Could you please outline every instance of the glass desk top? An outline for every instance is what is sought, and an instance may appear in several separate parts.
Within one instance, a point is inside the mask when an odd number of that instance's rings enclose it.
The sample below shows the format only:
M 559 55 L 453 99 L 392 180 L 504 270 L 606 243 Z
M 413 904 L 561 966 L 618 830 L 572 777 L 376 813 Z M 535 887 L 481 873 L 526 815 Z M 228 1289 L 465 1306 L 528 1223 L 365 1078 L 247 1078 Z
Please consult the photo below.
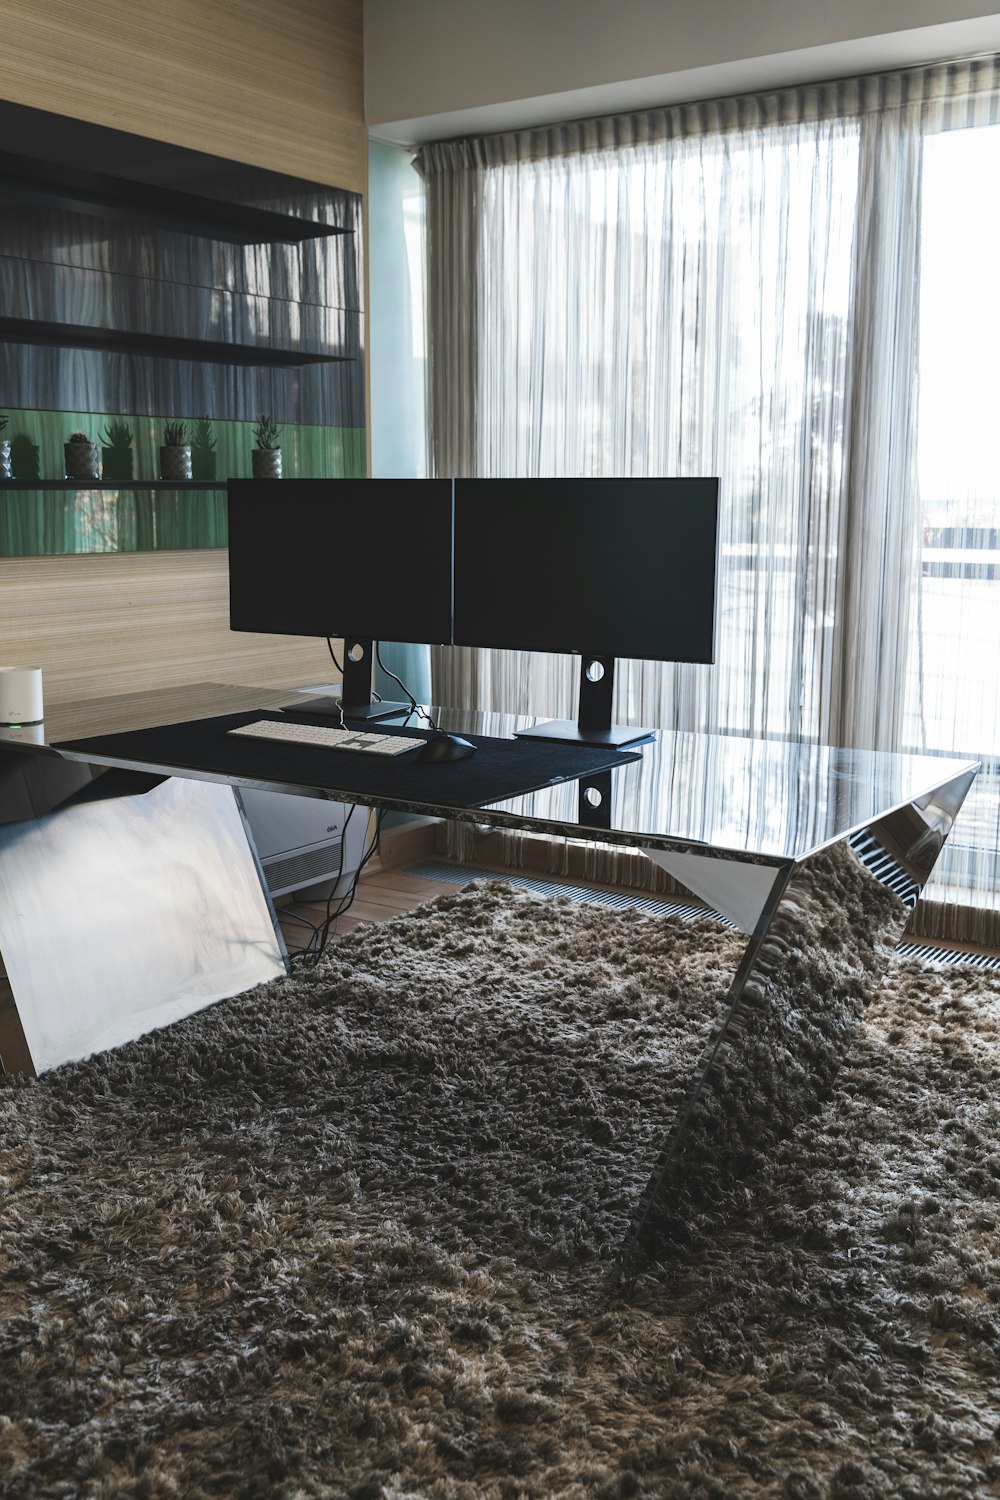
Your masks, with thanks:
M 816 745 L 663 730 L 656 741 L 642 746 L 642 757 L 591 778 L 601 802 L 593 808 L 582 795 L 587 783 L 569 782 L 474 809 L 446 804 L 436 795 L 429 777 L 427 800 L 393 798 L 391 764 L 386 767 L 385 795 L 341 798 L 442 817 L 642 847 L 687 850 L 771 865 L 802 859 L 892 809 L 920 799 L 977 764 L 969 760 L 841 749 Z M 114 697 L 48 705 L 44 725 L 0 732 L 0 746 L 45 755 L 59 742 L 259 708 L 277 708 L 292 701 L 294 691 L 197 684 Z M 534 721 L 526 717 L 443 709 L 432 711 L 443 729 L 506 738 Z M 336 798 L 338 751 L 330 751 L 330 772 L 321 785 L 259 779 L 247 784 L 304 795 Z M 145 769 L 198 778 L 197 769 L 143 763 Z M 925 817 L 933 824 L 935 802 L 929 797 Z

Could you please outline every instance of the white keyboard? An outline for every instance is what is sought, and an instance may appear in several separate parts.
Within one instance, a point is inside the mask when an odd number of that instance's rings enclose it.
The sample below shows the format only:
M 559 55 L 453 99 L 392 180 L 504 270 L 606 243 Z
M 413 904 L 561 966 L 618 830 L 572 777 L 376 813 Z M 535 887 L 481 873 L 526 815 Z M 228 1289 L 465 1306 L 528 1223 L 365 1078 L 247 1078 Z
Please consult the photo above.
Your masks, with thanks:
M 407 735 L 388 735 L 364 731 L 357 731 L 331 726 L 318 726 L 262 720 L 229 730 L 229 734 L 282 743 L 299 744 L 314 748 L 344 750 L 386 756 L 393 756 L 403 754 L 425 743 L 424 738 Z

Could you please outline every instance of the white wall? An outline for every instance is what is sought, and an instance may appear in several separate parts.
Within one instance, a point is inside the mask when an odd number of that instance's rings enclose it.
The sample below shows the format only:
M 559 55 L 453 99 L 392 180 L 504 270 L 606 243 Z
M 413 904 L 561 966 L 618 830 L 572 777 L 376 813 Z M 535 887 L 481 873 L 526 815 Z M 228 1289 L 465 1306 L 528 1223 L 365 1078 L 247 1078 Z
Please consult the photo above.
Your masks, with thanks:
M 425 379 L 426 353 L 423 329 L 422 184 L 410 163 L 410 152 L 374 139 L 369 149 L 368 249 L 370 280 L 369 316 L 370 432 L 371 477 L 421 478 L 427 474 Z M 430 652 L 425 645 L 383 643 L 382 656 L 387 666 L 399 676 L 421 703 L 431 700 Z M 376 667 L 376 690 L 387 700 L 400 701 L 399 687 Z M 411 820 L 405 815 L 389 815 L 385 827 Z
M 369 149 L 368 252 L 370 280 L 369 309 L 369 358 L 371 393 L 370 448 L 372 477 L 423 477 L 427 474 L 425 385 L 426 367 L 422 249 L 423 218 L 422 183 L 410 163 L 410 152 L 374 139 Z
M 372 136 L 406 143 L 704 97 L 1000 49 L 1000 14 L 966 0 L 740 0 L 471 0 L 365 0 L 366 117 Z

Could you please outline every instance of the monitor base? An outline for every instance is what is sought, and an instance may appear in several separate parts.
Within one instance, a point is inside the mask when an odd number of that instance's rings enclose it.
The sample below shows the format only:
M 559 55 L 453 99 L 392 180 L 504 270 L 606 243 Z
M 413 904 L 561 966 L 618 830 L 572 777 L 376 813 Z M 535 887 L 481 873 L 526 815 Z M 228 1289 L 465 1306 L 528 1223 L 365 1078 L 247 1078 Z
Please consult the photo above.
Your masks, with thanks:
M 410 714 L 412 708 L 408 703 L 385 701 L 354 705 L 345 703 L 334 697 L 318 697 L 311 699 L 303 694 L 298 701 L 282 705 L 282 711 L 321 716 L 339 717 L 342 708 L 344 718 L 352 720 L 376 720 Z
M 562 743 L 612 748 L 620 748 L 654 740 L 656 736 L 656 729 L 633 726 L 611 725 L 606 728 L 583 728 L 574 720 L 557 720 L 546 722 L 514 732 L 516 738 L 534 738 Z
M 384 700 L 377 702 L 372 702 L 367 705 L 344 705 L 344 712 L 345 718 L 353 720 L 378 720 L 410 715 L 412 708 L 411 704 L 402 702 Z

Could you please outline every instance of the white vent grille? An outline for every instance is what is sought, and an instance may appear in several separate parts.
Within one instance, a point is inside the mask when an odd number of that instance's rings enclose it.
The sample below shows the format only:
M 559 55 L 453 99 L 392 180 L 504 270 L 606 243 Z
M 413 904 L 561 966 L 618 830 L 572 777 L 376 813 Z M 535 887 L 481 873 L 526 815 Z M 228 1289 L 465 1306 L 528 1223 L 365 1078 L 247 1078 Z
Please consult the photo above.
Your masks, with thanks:
M 912 957 L 938 963 L 967 965 L 990 971 L 1000 971 L 1000 956 L 992 954 L 972 954 L 923 943 L 908 941 L 898 944 L 896 952 L 903 957 Z
M 270 895 L 278 895 L 326 879 L 333 879 L 338 876 L 341 856 L 341 838 L 335 838 L 319 847 L 287 857 L 262 863 Z

